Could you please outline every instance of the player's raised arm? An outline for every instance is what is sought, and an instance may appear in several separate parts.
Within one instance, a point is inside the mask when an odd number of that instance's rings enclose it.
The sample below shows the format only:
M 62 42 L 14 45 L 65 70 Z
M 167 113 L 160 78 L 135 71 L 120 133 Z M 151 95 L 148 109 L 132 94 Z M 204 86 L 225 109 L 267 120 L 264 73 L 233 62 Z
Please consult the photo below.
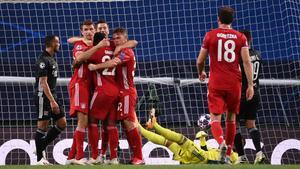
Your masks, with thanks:
M 138 45 L 138 41 L 134 40 L 130 40 L 128 41 L 122 45 L 116 47 L 114 51 L 114 56 L 116 56 L 122 49 L 129 48 L 134 48 Z
M 67 42 L 71 44 L 75 44 L 76 42 L 84 40 L 84 38 L 82 37 L 70 37 L 72 38 L 68 38 L 67 41 Z
M 253 84 L 252 73 L 252 67 L 251 63 L 250 58 L 248 47 L 243 47 L 241 50 L 241 55 L 243 63 L 244 68 L 248 83 L 248 87 L 246 92 L 246 96 L 247 100 L 251 100 L 254 94 Z
M 97 45 L 86 51 L 85 52 L 79 51 L 76 53 L 75 54 L 75 61 L 76 63 L 80 63 L 80 62 L 88 60 L 90 57 L 91 56 L 100 48 L 102 47 L 109 46 L 110 44 L 109 39 L 104 39 L 97 44 Z

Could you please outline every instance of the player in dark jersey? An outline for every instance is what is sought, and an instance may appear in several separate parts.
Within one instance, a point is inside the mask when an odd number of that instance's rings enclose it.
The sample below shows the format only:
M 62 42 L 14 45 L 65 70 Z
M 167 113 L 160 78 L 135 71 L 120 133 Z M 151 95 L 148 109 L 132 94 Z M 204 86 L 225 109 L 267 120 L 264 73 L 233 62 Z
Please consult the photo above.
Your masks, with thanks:
M 58 66 L 56 61 L 54 57 L 54 54 L 59 51 L 60 44 L 58 36 L 50 35 L 45 37 L 45 42 L 46 48 L 39 57 L 36 63 L 36 69 L 35 96 L 35 102 L 37 109 L 38 122 L 37 123 L 37 129 L 35 137 L 36 150 L 37 158 L 37 165 L 50 165 L 47 159 L 43 156 L 43 152 L 46 148 L 48 144 L 52 142 L 66 127 L 66 122 L 65 113 L 63 107 L 58 103 L 56 93 L 56 83 L 58 75 Z M 47 133 L 49 122 L 51 118 L 56 122 L 54 126 Z
M 240 105 L 240 113 L 237 117 L 237 123 L 243 120 L 249 132 L 256 150 L 256 156 L 254 164 L 263 163 L 266 157 L 262 152 L 260 143 L 261 139 L 259 130 L 257 129 L 255 124 L 257 112 L 261 105 L 260 104 L 259 80 L 259 76 L 261 71 L 261 54 L 257 51 L 252 48 L 249 48 L 250 57 L 253 69 L 253 77 L 254 95 L 251 100 L 247 100 L 245 95 L 247 87 L 247 80 L 244 69 L 243 64 L 240 64 L 241 69 L 242 73 L 242 89 Z M 234 143 L 237 151 L 239 155 L 239 159 L 241 163 L 248 163 L 248 160 L 243 149 L 244 145 L 242 139 L 243 139 L 241 133 L 238 128 L 236 134 Z M 249 30 L 244 30 L 239 32 L 243 33 L 246 37 L 250 47 L 252 40 L 251 34 Z M 236 126 L 239 127 L 239 125 Z
M 237 114 L 239 113 L 239 109 L 241 93 L 241 75 L 239 63 L 242 61 L 245 69 L 245 73 L 247 77 L 247 84 L 246 97 L 248 101 L 253 98 L 253 89 L 252 70 L 249 53 L 247 41 L 246 37 L 241 33 L 231 28 L 231 23 L 233 22 L 234 10 L 229 7 L 220 7 L 218 15 L 218 23 L 219 27 L 206 33 L 197 61 L 198 76 L 201 81 L 205 80 L 206 74 L 204 71 L 205 60 L 209 53 L 210 63 L 210 70 L 208 88 L 208 105 L 211 118 L 211 130 L 214 137 L 220 146 L 220 161 L 225 163 L 230 163 L 230 156 L 236 131 L 236 127 L 235 123 Z M 226 136 L 224 140 L 221 122 L 221 115 L 226 111 Z

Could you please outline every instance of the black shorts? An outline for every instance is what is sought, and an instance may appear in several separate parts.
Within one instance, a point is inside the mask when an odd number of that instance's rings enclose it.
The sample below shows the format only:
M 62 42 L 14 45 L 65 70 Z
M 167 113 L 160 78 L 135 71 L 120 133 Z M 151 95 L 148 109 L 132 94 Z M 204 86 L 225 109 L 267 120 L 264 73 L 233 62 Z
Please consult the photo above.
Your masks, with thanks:
M 35 98 L 35 102 L 37 115 L 37 119 L 40 120 L 50 120 L 51 118 L 55 121 L 56 121 L 61 118 L 65 117 L 65 113 L 64 108 L 56 99 L 56 101 L 59 106 L 60 112 L 57 114 L 52 113 L 52 110 L 49 102 L 48 99 L 42 96 L 36 96 Z
M 260 103 L 260 99 L 259 96 L 254 96 L 252 100 L 249 101 L 245 100 L 241 100 L 240 105 L 240 109 L 238 117 L 237 115 L 237 120 L 256 120 L 258 108 L 259 110 L 261 105 Z

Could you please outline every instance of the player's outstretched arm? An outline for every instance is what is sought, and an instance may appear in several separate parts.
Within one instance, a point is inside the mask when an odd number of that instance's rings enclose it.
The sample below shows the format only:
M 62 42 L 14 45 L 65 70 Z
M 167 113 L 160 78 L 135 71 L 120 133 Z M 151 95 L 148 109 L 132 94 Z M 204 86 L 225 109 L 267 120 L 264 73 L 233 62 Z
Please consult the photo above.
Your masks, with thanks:
M 99 70 L 103 69 L 116 67 L 117 65 L 121 63 L 121 60 L 118 58 L 114 58 L 114 59 L 107 61 L 103 63 L 97 64 L 90 64 L 88 65 L 88 69 L 91 71 Z
M 206 77 L 206 74 L 204 70 L 205 61 L 208 54 L 208 50 L 204 48 L 201 48 L 201 49 L 198 56 L 197 61 L 197 70 L 200 81 L 204 81 Z
M 120 51 L 126 48 L 135 48 L 138 44 L 139 43 L 135 40 L 130 40 L 128 41 L 122 45 L 116 47 L 114 51 L 114 52 L 115 57 L 118 53 L 119 54 Z
M 95 46 L 88 50 L 84 52 L 80 52 L 82 51 L 76 53 L 75 56 L 75 64 L 78 63 L 80 63 L 89 59 L 91 55 L 92 56 L 99 48 L 103 47 L 111 45 L 110 44 L 109 40 L 108 39 L 104 39 L 101 41 Z
M 248 84 L 248 87 L 246 92 L 246 96 L 247 100 L 251 100 L 254 94 L 253 84 L 252 73 L 253 69 L 252 71 L 252 66 L 251 64 L 249 52 L 248 48 L 242 48 L 241 50 L 241 54 L 244 68 Z
M 43 89 L 43 91 L 48 99 L 50 103 L 51 108 L 53 112 L 53 113 L 57 114 L 55 113 L 59 113 L 59 107 L 52 94 L 47 81 L 48 79 L 48 77 L 46 76 L 42 76 L 44 77 L 39 77 L 40 84 Z
M 71 44 L 75 44 L 76 42 L 81 41 L 85 38 L 82 37 L 70 37 L 72 38 L 68 38 L 67 41 L 67 42 Z

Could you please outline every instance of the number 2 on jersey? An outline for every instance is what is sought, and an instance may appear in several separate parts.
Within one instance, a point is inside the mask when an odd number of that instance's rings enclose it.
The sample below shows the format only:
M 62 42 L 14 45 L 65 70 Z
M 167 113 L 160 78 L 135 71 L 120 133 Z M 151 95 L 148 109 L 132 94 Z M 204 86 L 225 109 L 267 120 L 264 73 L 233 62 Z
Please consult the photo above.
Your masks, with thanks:
M 234 62 L 235 60 L 235 53 L 234 51 L 236 46 L 234 41 L 232 40 L 226 40 L 224 44 L 224 48 L 225 50 L 223 54 L 222 51 L 223 45 L 223 41 L 224 40 L 220 39 L 218 41 L 218 55 L 217 57 L 218 61 L 222 61 L 222 59 L 223 57 L 225 61 L 229 63 Z M 229 58 L 229 53 L 231 56 L 231 58 Z
M 115 76 L 115 69 L 117 68 L 113 67 L 115 68 L 107 68 L 102 71 L 102 75 Z M 106 62 L 107 61 L 111 60 L 110 56 L 106 55 L 102 57 L 102 63 Z

